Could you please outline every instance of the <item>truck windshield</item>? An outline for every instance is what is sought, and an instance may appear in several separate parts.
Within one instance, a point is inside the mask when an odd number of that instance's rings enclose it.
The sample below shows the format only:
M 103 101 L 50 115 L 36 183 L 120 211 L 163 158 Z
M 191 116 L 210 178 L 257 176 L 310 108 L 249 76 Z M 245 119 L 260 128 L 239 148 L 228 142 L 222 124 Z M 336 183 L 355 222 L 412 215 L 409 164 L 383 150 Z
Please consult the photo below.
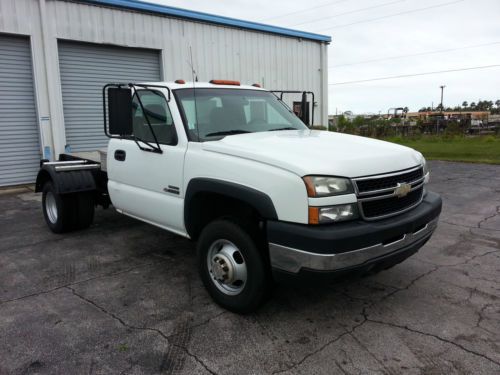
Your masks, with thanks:
M 191 87 L 190 89 L 180 89 L 173 91 L 182 112 L 185 124 L 190 140 L 206 141 L 219 139 L 227 135 L 258 132 L 286 130 L 300 130 L 307 129 L 306 125 L 272 93 L 266 91 L 239 89 L 197 88 L 195 93 Z

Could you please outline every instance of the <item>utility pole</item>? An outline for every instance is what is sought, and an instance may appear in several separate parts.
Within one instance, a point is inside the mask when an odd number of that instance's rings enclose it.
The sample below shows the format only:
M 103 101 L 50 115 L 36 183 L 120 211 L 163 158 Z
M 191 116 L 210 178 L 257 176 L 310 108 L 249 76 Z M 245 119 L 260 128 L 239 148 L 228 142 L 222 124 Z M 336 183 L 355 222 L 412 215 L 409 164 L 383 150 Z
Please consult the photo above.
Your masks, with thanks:
M 441 111 L 442 113 L 444 109 L 443 106 L 443 95 L 444 89 L 446 86 L 444 85 L 442 85 L 440 86 L 441 90 Z
M 440 105 L 441 109 L 441 113 L 442 115 L 444 111 L 443 102 L 443 96 L 444 88 L 446 87 L 445 85 L 441 85 L 440 87 L 441 91 L 441 103 Z M 436 134 L 440 133 L 439 132 L 439 126 L 440 118 L 436 123 Z

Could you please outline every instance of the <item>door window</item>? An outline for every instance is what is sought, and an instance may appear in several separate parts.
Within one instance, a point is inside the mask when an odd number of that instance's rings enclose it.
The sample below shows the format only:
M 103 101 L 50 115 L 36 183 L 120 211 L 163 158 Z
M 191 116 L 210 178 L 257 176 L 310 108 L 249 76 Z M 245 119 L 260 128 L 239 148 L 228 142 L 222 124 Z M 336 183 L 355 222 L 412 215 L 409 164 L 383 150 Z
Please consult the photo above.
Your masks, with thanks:
M 155 139 L 151 130 L 152 129 L 157 139 L 159 144 L 174 145 L 178 142 L 172 116 L 165 98 L 161 92 L 154 90 L 145 90 L 137 90 L 133 98 L 133 130 L 136 137 L 147 142 L 155 144 Z M 140 104 L 137 96 L 138 94 L 144 108 L 144 111 Z M 148 123 L 148 119 L 151 126 L 151 129 Z

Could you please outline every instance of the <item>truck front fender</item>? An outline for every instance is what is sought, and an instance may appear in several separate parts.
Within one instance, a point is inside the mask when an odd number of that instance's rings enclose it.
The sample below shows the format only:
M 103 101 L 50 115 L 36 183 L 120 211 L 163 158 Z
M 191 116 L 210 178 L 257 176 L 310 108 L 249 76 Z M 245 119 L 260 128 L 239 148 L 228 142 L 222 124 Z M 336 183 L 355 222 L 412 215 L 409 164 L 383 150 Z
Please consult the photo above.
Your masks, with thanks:
M 192 238 L 196 237 L 200 229 L 202 218 L 203 204 L 199 198 L 206 194 L 211 194 L 242 202 L 252 208 L 263 219 L 277 220 L 278 218 L 274 205 L 270 197 L 266 194 L 262 192 L 246 186 L 221 180 L 206 178 L 194 178 L 189 183 L 187 187 L 185 196 L 184 215 L 185 226 L 188 233 Z

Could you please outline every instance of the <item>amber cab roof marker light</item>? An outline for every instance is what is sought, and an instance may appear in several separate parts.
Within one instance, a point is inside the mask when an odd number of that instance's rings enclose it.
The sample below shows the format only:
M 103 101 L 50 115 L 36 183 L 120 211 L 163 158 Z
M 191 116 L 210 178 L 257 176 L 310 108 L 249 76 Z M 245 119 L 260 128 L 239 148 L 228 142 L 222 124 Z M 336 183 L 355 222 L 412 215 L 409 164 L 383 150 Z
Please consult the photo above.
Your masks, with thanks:
M 184 84 L 186 83 L 185 80 L 181 79 L 178 79 L 174 81 L 175 83 L 180 84 Z
M 229 85 L 240 86 L 240 82 L 239 81 L 229 80 L 222 80 L 214 79 L 208 82 L 212 84 L 223 85 Z
M 252 84 L 253 88 L 254 87 L 262 88 L 263 87 L 259 84 L 257 83 Z

